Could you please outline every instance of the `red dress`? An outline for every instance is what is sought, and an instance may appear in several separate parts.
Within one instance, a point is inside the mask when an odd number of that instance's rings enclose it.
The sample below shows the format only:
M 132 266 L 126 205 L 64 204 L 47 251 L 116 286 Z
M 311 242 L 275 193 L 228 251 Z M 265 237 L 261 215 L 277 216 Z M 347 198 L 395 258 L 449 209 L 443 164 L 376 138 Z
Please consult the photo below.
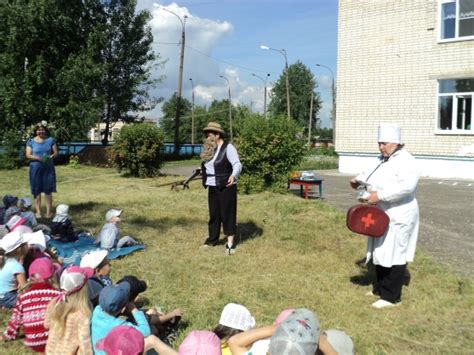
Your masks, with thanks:
M 48 332 L 43 325 L 44 321 L 46 308 L 50 301 L 60 295 L 60 291 L 47 282 L 34 282 L 28 290 L 19 295 L 10 320 L 4 333 L 5 337 L 10 340 L 17 339 L 20 327 L 23 327 L 23 331 L 25 336 L 24 341 L 24 345 L 37 352 L 44 352 L 48 337 Z

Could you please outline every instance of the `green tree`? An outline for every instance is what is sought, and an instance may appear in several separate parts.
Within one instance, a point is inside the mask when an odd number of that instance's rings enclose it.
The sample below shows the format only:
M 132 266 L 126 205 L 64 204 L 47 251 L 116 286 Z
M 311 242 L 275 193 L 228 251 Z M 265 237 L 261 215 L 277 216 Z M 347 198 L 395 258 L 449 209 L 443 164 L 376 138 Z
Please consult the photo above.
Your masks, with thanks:
M 110 125 L 119 120 L 126 122 L 132 122 L 140 119 L 137 114 L 132 114 L 132 112 L 146 111 L 152 109 L 158 101 L 149 96 L 149 89 L 158 82 L 161 78 L 152 78 L 150 63 L 158 58 L 152 51 L 152 43 L 153 39 L 150 27 L 148 23 L 152 16 L 147 10 L 136 11 L 136 0 L 110 0 L 103 3 L 103 9 L 101 22 L 95 29 L 95 40 L 100 49 L 100 56 L 99 60 L 102 64 L 104 70 L 98 90 L 98 95 L 102 97 L 103 103 L 101 118 L 105 125 L 102 142 L 105 146 L 108 142 Z
M 321 106 L 320 94 L 316 92 L 317 84 L 315 77 L 306 65 L 299 61 L 289 66 L 288 72 L 290 92 L 290 110 L 291 118 L 297 122 L 302 127 L 307 128 L 309 119 L 311 98 L 311 93 L 313 93 L 313 99 L 312 118 L 311 122 L 313 127 L 317 127 L 317 114 Z M 269 107 L 269 111 L 274 115 L 287 114 L 286 78 L 284 71 L 275 83 L 271 91 L 271 101 Z
M 175 119 L 176 115 L 177 93 L 175 92 L 171 98 L 163 103 L 162 110 L 164 116 L 160 119 L 159 126 L 163 129 L 165 140 L 165 142 L 173 142 L 174 140 Z M 182 97 L 180 105 L 180 118 L 181 123 L 179 129 L 180 144 L 184 143 L 191 142 L 191 113 L 192 105 L 190 101 Z
M 22 135 L 28 126 L 42 120 L 53 121 L 62 129 L 57 131 L 56 139 L 60 141 L 85 137 L 88 128 L 97 120 L 99 101 L 92 88 L 101 76 L 89 54 L 90 48 L 86 45 L 95 20 L 94 14 L 99 5 L 99 1 L 61 2 L 51 0 L 37 1 L 18 0 L 0 3 L 0 83 L 0 114 L 5 122 L 0 138 L 7 145 L 12 132 Z

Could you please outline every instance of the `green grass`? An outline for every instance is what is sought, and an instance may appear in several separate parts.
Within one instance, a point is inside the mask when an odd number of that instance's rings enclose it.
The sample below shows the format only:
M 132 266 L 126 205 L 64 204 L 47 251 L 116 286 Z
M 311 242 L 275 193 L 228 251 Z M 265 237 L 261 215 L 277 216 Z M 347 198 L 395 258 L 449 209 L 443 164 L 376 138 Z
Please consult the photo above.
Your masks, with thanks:
M 126 274 L 133 274 L 147 281 L 149 288 L 144 294 L 147 304 L 157 304 L 169 310 L 179 306 L 185 309 L 184 326 L 179 341 L 192 329 L 211 329 L 217 324 L 222 306 L 231 301 L 246 305 L 255 317 L 259 326 L 270 324 L 282 309 L 290 307 L 308 307 L 318 314 L 323 329 L 336 328 L 345 330 L 354 340 L 359 354 L 470 353 L 474 352 L 474 287 L 472 281 L 457 276 L 419 251 L 415 261 L 410 267 L 412 284 L 403 290 L 403 304 L 395 309 L 375 310 L 370 307 L 372 300 L 363 295 L 370 289 L 368 275 L 353 263 L 365 254 L 365 239 L 346 230 L 345 216 L 323 202 L 303 199 L 291 194 L 262 193 L 255 195 L 238 195 L 238 237 L 241 241 L 234 256 L 224 256 L 224 245 L 208 250 L 199 249 L 207 234 L 207 196 L 199 181 L 191 182 L 189 190 L 170 191 L 169 187 L 156 188 L 158 184 L 174 181 L 176 177 L 161 177 L 157 179 L 142 179 L 124 178 L 112 170 L 80 166 L 81 168 L 57 167 L 58 193 L 54 195 L 54 204 L 65 203 L 71 205 L 70 212 L 76 227 L 97 232 L 104 222 L 104 214 L 110 208 L 124 208 L 122 232 L 138 237 L 146 243 L 147 249 L 112 262 L 112 279 L 116 281 Z M 0 192 L 24 196 L 29 194 L 27 168 L 15 171 L 1 171 Z M 19 341 L 1 344 L 0 353 L 27 353 Z M 9 314 L 1 313 L 0 324 L 4 329 Z
M 307 155 L 304 159 L 299 168 L 301 170 L 318 170 L 337 169 L 338 165 L 338 156 L 322 155 Z

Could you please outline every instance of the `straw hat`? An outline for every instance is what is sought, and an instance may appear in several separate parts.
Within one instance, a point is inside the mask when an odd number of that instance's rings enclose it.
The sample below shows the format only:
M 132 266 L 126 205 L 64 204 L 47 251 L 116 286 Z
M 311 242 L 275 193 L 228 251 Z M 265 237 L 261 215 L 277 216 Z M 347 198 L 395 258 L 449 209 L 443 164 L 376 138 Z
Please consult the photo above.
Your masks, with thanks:
M 212 132 L 217 132 L 223 134 L 225 134 L 225 132 L 222 128 L 220 124 L 215 122 L 209 122 L 207 126 L 203 130 L 203 132 L 211 131 Z

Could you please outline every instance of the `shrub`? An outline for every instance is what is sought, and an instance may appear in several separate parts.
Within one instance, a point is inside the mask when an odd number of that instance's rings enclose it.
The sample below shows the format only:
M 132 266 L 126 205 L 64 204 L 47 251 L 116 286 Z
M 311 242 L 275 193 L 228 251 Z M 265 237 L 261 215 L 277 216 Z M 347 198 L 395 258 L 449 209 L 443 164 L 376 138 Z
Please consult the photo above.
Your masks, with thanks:
M 302 139 L 297 138 L 298 136 L 299 128 L 294 121 L 291 121 L 284 117 L 273 118 L 268 121 L 260 117 L 249 117 L 239 126 L 239 136 L 235 141 L 243 166 L 242 178 L 239 180 L 240 190 L 246 193 L 258 192 L 264 190 L 280 191 L 287 188 L 287 180 L 290 172 L 299 166 L 306 152 L 305 143 Z
M 153 125 L 142 123 L 123 126 L 113 146 L 111 146 L 108 153 L 113 164 L 120 172 L 125 171 L 132 176 L 139 177 L 152 177 L 157 175 L 164 162 L 164 154 L 163 150 L 164 144 L 164 136 L 162 130 Z

